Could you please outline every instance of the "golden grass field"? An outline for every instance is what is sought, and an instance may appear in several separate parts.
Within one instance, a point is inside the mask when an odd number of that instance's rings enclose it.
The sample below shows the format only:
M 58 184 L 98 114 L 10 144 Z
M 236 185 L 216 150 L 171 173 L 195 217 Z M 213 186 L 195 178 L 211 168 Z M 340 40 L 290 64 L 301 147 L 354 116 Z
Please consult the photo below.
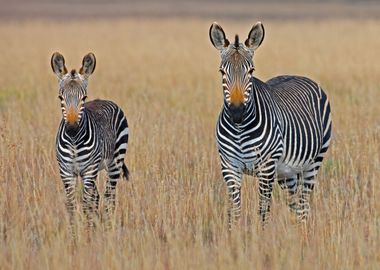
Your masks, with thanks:
M 262 232 L 257 214 L 258 202 L 256 178 L 244 177 L 242 218 L 238 228 L 229 235 L 226 222 L 227 193 L 221 175 L 213 130 L 222 104 L 221 78 L 218 72 L 219 55 L 209 41 L 208 30 L 212 21 L 204 19 L 134 19 L 114 20 L 45 21 L 1 22 L 0 99 L 0 269 L 380 269 L 380 263 L 380 29 L 380 20 L 263 21 L 266 31 L 265 41 L 255 54 L 256 76 L 264 81 L 279 74 L 302 74 L 319 81 L 331 99 L 334 138 L 320 173 L 314 195 L 306 242 L 287 207 L 283 192 L 276 186 L 270 222 Z M 55 135 L 61 116 L 57 79 L 50 68 L 50 57 L 55 50 L 65 55 L 67 68 L 79 68 L 83 57 L 90 50 L 97 56 L 97 68 L 90 79 L 88 99 L 100 98 L 114 100 L 126 112 L 130 127 L 130 137 L 127 163 L 131 173 L 130 182 L 119 182 L 114 229 L 105 233 L 100 227 L 89 240 L 82 229 L 76 248 L 72 246 L 64 200 L 64 194 L 55 157 Z M 255 21 L 241 20 L 219 21 L 230 38 L 237 32 L 244 39 Z M 103 191 L 105 172 L 100 175 L 98 187 Z

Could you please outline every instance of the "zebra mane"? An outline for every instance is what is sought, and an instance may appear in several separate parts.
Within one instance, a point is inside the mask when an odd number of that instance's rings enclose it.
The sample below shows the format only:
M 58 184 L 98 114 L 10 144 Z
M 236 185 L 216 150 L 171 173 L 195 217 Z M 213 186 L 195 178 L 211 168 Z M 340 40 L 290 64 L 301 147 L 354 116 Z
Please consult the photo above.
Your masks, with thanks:
M 72 69 L 70 73 L 71 75 L 71 77 L 75 77 L 76 71 L 75 69 Z
M 234 45 L 236 49 L 239 48 L 239 37 L 236 33 L 235 38 L 235 40 Z

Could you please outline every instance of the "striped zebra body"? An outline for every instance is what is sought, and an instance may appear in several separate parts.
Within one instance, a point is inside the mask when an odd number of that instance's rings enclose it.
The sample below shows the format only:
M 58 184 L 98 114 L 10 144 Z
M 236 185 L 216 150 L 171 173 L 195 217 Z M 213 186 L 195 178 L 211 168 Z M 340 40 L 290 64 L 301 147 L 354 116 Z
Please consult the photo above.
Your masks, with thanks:
M 70 223 L 74 230 L 75 191 L 76 180 L 79 176 L 83 182 L 83 210 L 87 218 L 89 227 L 94 226 L 93 214 L 98 214 L 99 201 L 100 197 L 96 185 L 96 179 L 100 170 L 106 169 L 108 177 L 104 197 L 107 226 L 110 226 L 110 215 L 114 212 L 116 187 L 117 182 L 122 175 L 127 181 L 129 172 L 123 160 L 126 154 L 129 133 L 127 120 L 122 110 L 114 102 L 103 100 L 94 100 L 86 103 L 87 93 L 88 76 L 95 70 L 95 55 L 87 54 L 83 60 L 83 65 L 79 73 L 73 70 L 69 73 L 64 65 L 64 57 L 58 53 L 52 55 L 52 69 L 58 76 L 60 80 L 59 99 L 60 97 L 63 117 L 59 127 L 56 139 L 56 154 L 60 171 L 60 175 L 66 191 L 66 206 L 70 215 Z
M 331 130 L 331 123 L 329 103 L 323 90 L 314 82 L 307 78 L 295 76 L 280 76 L 265 83 L 256 78 L 252 78 L 253 91 L 252 110 L 248 112 L 244 121 L 238 127 L 232 123 L 226 109 L 222 109 L 217 125 L 217 139 L 219 152 L 227 160 L 239 167 L 241 171 L 247 174 L 252 174 L 258 170 L 260 164 L 270 156 L 276 159 L 277 169 L 280 177 L 286 177 L 287 173 L 284 167 L 288 167 L 290 171 L 301 172 L 310 166 L 321 152 L 326 152 L 326 146 L 322 149 L 322 145 L 329 142 Z M 273 84 L 273 80 L 281 80 L 280 83 Z
M 122 170 L 123 161 L 126 153 L 128 140 L 128 124 L 123 112 L 116 104 L 110 101 L 102 100 L 96 100 L 84 103 L 84 109 L 80 124 L 76 133 L 74 135 L 67 131 L 65 121 L 62 120 L 58 130 L 56 143 L 57 147 L 56 153 L 58 162 L 62 172 L 61 177 L 66 172 L 82 177 L 86 175 L 96 176 L 97 172 L 103 169 L 110 170 L 115 163 Z M 128 178 L 128 172 L 124 176 Z
M 244 46 L 239 42 L 237 36 L 234 44 L 230 44 L 217 24 L 213 24 L 210 29 L 210 36 L 214 46 L 220 49 L 222 57 L 221 70 L 223 79 L 224 105 L 219 117 L 216 128 L 216 136 L 224 180 L 226 181 L 231 203 L 229 210 L 229 223 L 231 227 L 239 216 L 241 209 L 241 182 L 243 174 L 256 175 L 259 179 L 259 213 L 264 224 L 270 207 L 273 185 L 276 179 L 281 187 L 287 190 L 289 195 L 288 200 L 289 207 L 296 212 L 300 221 L 306 220 L 309 210 L 309 198 L 315 183 L 315 177 L 330 143 L 331 133 L 331 119 L 329 102 L 326 95 L 319 85 L 308 78 L 297 76 L 280 76 L 264 82 L 252 76 L 253 67 L 251 46 L 257 48 L 262 41 L 264 33 L 262 25 L 258 24 L 254 26 Z M 261 36 L 261 40 L 250 40 Z

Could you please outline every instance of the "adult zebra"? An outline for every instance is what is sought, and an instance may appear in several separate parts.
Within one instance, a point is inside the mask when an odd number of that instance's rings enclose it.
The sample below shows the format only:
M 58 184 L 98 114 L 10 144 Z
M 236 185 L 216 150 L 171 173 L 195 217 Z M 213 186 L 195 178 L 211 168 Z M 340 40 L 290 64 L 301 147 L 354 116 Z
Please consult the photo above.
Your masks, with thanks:
M 305 221 L 308 215 L 310 195 L 315 183 L 315 177 L 330 143 L 331 133 L 331 123 L 330 106 L 327 96 L 318 84 L 308 78 L 297 76 L 280 76 L 264 82 L 252 76 L 254 69 L 253 56 L 254 52 L 262 43 L 264 36 L 264 26 L 259 22 L 252 27 L 244 44 L 240 43 L 236 34 L 234 43 L 230 44 L 221 26 L 216 23 L 211 24 L 209 34 L 212 44 L 220 51 L 221 57 L 220 71 L 222 75 L 222 83 L 224 95 L 224 105 L 216 125 L 216 138 L 221 161 L 222 173 L 227 186 L 231 204 L 228 211 L 230 229 L 240 215 L 241 205 L 241 180 L 243 174 L 256 175 L 259 179 L 259 214 L 263 223 L 266 221 L 270 208 L 273 184 L 276 178 L 281 187 L 288 190 L 288 206 L 297 213 L 298 220 Z
M 83 181 L 83 210 L 88 221 L 90 227 L 94 225 L 93 214 L 97 212 L 99 204 L 99 196 L 96 185 L 96 178 L 100 170 L 106 169 L 108 176 L 104 197 L 107 221 L 115 208 L 115 192 L 117 181 L 122 174 L 127 181 L 129 172 L 124 162 L 128 140 L 128 124 L 123 112 L 114 102 L 103 100 L 97 100 L 86 102 L 88 78 L 94 71 L 96 64 L 95 54 L 90 53 L 84 56 L 81 68 L 78 73 L 75 69 L 67 73 L 64 57 L 58 53 L 53 53 L 51 60 L 51 65 L 54 72 L 59 78 L 59 96 L 63 117 L 60 124 L 56 140 L 56 156 L 59 164 L 60 174 L 66 193 L 66 206 L 70 215 L 70 222 L 73 229 L 75 202 L 75 187 L 77 176 L 81 177 Z

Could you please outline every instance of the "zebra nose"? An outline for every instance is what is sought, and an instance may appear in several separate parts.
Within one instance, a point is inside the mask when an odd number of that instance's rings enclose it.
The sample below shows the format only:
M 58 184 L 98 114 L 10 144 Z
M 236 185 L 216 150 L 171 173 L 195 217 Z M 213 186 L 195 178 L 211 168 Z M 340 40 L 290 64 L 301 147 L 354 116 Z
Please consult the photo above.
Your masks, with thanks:
M 79 119 L 78 111 L 73 107 L 71 107 L 68 109 L 67 118 L 67 123 L 71 125 L 75 125 L 73 124 L 78 123 Z
M 242 122 L 244 113 L 245 107 L 243 103 L 242 103 L 238 105 L 231 104 L 230 108 L 230 112 L 231 116 L 233 122 L 238 124 Z

